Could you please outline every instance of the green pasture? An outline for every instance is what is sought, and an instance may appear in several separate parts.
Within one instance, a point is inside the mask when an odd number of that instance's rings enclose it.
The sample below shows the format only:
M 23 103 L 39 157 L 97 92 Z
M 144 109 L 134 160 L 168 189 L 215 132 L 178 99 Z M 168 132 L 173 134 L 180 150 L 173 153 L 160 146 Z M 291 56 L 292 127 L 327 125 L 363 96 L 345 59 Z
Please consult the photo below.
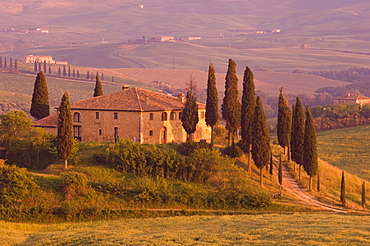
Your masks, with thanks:
M 370 218 L 366 216 L 327 214 L 307 214 L 293 213 L 291 214 L 270 214 L 226 216 L 203 216 L 135 219 L 99 222 L 48 224 L 33 224 L 0 222 L 1 235 L 0 240 L 0 245 L 39 245 L 166 245 L 366 245 L 370 244 Z
M 345 171 L 365 179 L 370 180 L 370 126 L 365 126 L 320 132 L 317 134 L 318 138 L 318 143 L 319 157 L 324 160 L 336 166 Z

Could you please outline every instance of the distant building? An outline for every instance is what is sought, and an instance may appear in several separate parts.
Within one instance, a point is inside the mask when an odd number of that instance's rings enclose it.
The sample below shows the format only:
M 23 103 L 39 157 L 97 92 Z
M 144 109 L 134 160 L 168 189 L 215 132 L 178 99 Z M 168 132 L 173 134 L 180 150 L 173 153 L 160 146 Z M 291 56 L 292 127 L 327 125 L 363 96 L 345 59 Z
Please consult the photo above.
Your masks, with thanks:
M 160 42 L 174 42 L 175 40 L 174 36 L 167 36 L 163 35 L 159 35 L 157 36 Z
M 338 97 L 336 97 L 332 100 L 334 100 L 334 105 L 339 104 L 361 104 L 359 105 L 369 104 L 370 102 L 370 98 L 362 95 L 350 94 L 349 92 L 348 94 Z
M 73 119 L 73 127 L 74 137 L 81 141 L 94 142 L 115 141 L 119 138 L 124 139 L 129 139 L 135 142 L 146 144 L 153 144 L 177 142 L 175 143 L 185 142 L 187 138 L 187 134 L 182 126 L 181 116 L 185 100 L 183 93 L 176 97 L 170 96 L 156 92 L 133 87 L 133 88 L 124 87 L 121 91 L 71 103 L 71 108 Z M 205 118 L 205 105 L 198 102 L 199 121 L 194 136 L 194 141 L 210 141 L 210 127 L 206 125 Z M 57 135 L 57 112 L 44 118 L 34 122 L 34 126 L 43 128 L 50 133 Z
M 199 40 L 202 38 L 200 37 L 189 37 L 188 39 L 189 41 L 194 40 Z
M 25 63 L 29 63 L 42 62 L 42 64 L 45 60 L 45 62 L 51 64 L 55 64 L 56 62 L 57 61 L 53 60 L 52 56 L 43 56 L 31 55 L 27 55 L 22 58 L 22 62 Z

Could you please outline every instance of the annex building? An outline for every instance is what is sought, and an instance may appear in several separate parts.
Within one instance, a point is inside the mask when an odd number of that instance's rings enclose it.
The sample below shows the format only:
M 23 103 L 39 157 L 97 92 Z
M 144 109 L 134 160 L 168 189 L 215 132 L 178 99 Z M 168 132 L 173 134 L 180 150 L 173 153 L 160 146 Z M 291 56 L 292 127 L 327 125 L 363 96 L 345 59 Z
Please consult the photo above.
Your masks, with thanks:
M 115 141 L 119 138 L 128 139 L 142 144 L 175 143 L 185 142 L 188 136 L 182 126 L 181 115 L 184 105 L 184 95 L 180 95 L 175 97 L 135 87 L 129 88 L 124 86 L 121 91 L 105 95 L 71 103 L 71 109 L 73 120 L 74 137 L 80 141 L 89 142 Z M 194 141 L 205 141 L 210 142 L 211 130 L 206 124 L 205 119 L 205 105 L 198 103 L 199 119 L 194 137 Z M 48 132 L 57 135 L 57 113 L 34 122 L 35 127 L 42 127 Z

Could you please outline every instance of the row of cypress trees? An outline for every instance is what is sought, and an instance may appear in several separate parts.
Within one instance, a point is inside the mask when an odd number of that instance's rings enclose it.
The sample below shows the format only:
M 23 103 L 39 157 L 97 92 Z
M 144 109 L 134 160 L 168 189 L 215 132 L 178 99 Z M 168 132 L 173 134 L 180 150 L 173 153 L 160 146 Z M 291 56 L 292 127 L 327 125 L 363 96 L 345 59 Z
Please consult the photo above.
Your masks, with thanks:
M 16 71 L 18 68 L 18 60 L 16 59 L 14 59 L 14 66 L 13 63 L 13 58 L 9 58 L 9 66 L 6 58 L 5 56 L 4 61 L 3 60 L 2 56 L 0 56 L 0 68 L 4 68 L 6 69 L 8 68 L 13 69 L 13 67 Z

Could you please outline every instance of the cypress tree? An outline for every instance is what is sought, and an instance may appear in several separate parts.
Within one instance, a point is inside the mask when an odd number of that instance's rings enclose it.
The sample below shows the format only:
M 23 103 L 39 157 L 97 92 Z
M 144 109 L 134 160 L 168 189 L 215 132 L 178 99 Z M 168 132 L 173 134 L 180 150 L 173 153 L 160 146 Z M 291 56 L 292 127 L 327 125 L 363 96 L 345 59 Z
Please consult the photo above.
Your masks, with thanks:
M 101 75 L 101 79 L 103 82 L 104 78 L 104 73 L 102 73 Z
M 72 75 L 75 79 L 76 76 L 75 69 L 73 67 Z
M 38 71 L 41 72 L 42 71 L 41 67 L 41 63 L 38 63 Z
M 282 155 L 280 152 L 279 160 L 279 164 L 278 177 L 278 181 L 281 187 L 283 182 L 282 169 Z
M 291 146 L 292 160 L 298 164 L 299 166 L 299 181 L 301 177 L 301 171 L 303 163 L 304 144 L 305 126 L 305 121 L 304 110 L 301 101 L 299 97 L 296 97 L 296 102 L 294 107 L 294 111 L 292 123 L 292 129 Z
M 340 201 L 341 201 L 343 207 L 347 206 L 346 205 L 346 199 L 345 188 L 346 190 L 345 185 L 345 178 L 344 171 L 342 171 L 341 187 L 340 197 Z
M 58 67 L 58 75 L 60 78 L 61 74 L 61 69 L 62 68 Z
M 93 97 L 102 96 L 103 94 L 102 85 L 100 81 L 98 73 L 96 75 L 96 83 L 95 85 Z
M 48 96 L 49 96 L 46 80 L 44 73 L 41 70 L 37 75 L 34 85 L 34 89 L 32 97 L 32 101 L 31 106 L 30 113 L 34 118 L 39 119 L 43 118 L 49 115 L 50 113 L 50 109 L 49 100 Z
M 71 77 L 71 69 L 69 64 L 68 67 L 68 77 Z
M 16 60 L 15 58 L 14 67 L 17 71 L 18 67 L 18 64 L 17 59 Z
M 80 75 L 79 70 L 77 70 L 76 75 L 77 78 L 80 78 Z
M 283 94 L 283 89 L 281 86 L 280 91 L 278 103 L 278 113 L 277 132 L 278 142 L 281 147 L 284 148 L 284 155 L 286 152 L 286 147 L 289 147 L 290 143 L 291 127 L 291 112 L 287 102 L 284 97 Z M 289 151 L 288 154 L 289 156 Z
M 321 184 L 320 173 L 318 170 L 317 177 L 317 191 L 320 192 L 321 190 Z
M 43 67 L 44 68 L 43 72 L 46 73 L 47 71 L 46 60 L 44 60 Z
M 214 142 L 214 127 L 217 123 L 219 118 L 218 105 L 218 93 L 216 85 L 216 81 L 215 70 L 213 65 L 212 62 L 209 66 L 208 76 L 207 87 L 207 94 L 206 107 L 205 120 L 207 124 L 207 125 L 211 127 L 211 146 L 213 146 Z
M 230 145 L 231 139 L 234 144 L 235 133 L 240 125 L 241 106 L 238 97 L 238 78 L 236 74 L 236 63 L 231 59 L 229 59 L 228 69 L 225 80 L 225 95 L 223 99 L 222 110 L 222 115 L 226 122 L 226 128 L 229 132 L 228 145 Z
M 193 134 L 196 130 L 196 127 L 199 120 L 198 111 L 198 106 L 196 102 L 195 91 L 195 86 L 193 78 L 191 76 L 189 85 L 187 89 L 186 100 L 183 111 L 182 112 L 181 118 L 182 126 L 189 136 L 189 142 L 193 142 Z
M 66 68 L 64 64 L 63 66 L 63 77 L 67 76 L 66 75 Z
M 112 76 L 111 81 L 114 82 L 114 76 Z
M 36 74 L 38 70 L 38 66 L 36 61 L 35 60 L 34 67 L 34 71 Z
M 87 71 L 86 78 L 88 81 L 90 79 L 90 75 L 89 71 Z
M 366 192 L 365 181 L 363 181 L 362 188 L 362 206 L 365 211 L 366 208 Z
M 10 58 L 9 63 L 9 67 L 12 68 L 13 68 L 13 63 L 12 58 Z
M 7 68 L 7 59 L 5 57 L 4 62 L 4 68 Z
M 49 76 L 52 72 L 51 69 L 51 65 L 48 66 L 48 70 Z
M 3 68 L 3 63 L 2 56 L 0 56 L 0 68 Z
M 313 189 L 312 188 L 312 177 L 317 174 L 318 168 L 318 156 L 317 149 L 316 132 L 311 112 L 309 107 L 307 105 L 306 108 L 306 120 L 305 127 L 304 144 L 303 165 L 305 170 L 309 176 L 309 190 Z
M 254 76 L 252 72 L 248 66 L 247 66 L 244 72 L 243 83 L 242 103 L 241 108 L 241 137 L 245 147 L 247 148 L 243 151 L 246 151 L 248 158 L 248 172 L 251 173 L 252 167 L 250 159 L 251 159 L 250 151 L 251 147 L 252 131 L 252 125 L 253 121 L 254 111 L 256 104 L 255 88 L 254 81 Z
M 257 98 L 252 127 L 252 156 L 255 164 L 260 170 L 260 185 L 263 186 L 263 167 L 268 165 L 270 157 L 271 150 L 270 145 L 270 141 L 269 132 L 267 127 L 266 118 L 263 107 L 262 102 L 259 96 Z
M 59 111 L 58 118 L 58 126 L 57 143 L 57 147 L 58 157 L 62 160 L 64 160 L 64 168 L 67 169 L 68 167 L 68 160 L 72 153 L 74 145 L 73 139 L 72 118 L 70 105 L 69 101 L 69 97 L 67 92 L 65 92 L 61 100 L 61 103 L 58 110 Z
M 272 180 L 273 170 L 273 156 L 271 151 L 270 156 L 270 165 L 269 170 L 270 178 L 270 182 Z

